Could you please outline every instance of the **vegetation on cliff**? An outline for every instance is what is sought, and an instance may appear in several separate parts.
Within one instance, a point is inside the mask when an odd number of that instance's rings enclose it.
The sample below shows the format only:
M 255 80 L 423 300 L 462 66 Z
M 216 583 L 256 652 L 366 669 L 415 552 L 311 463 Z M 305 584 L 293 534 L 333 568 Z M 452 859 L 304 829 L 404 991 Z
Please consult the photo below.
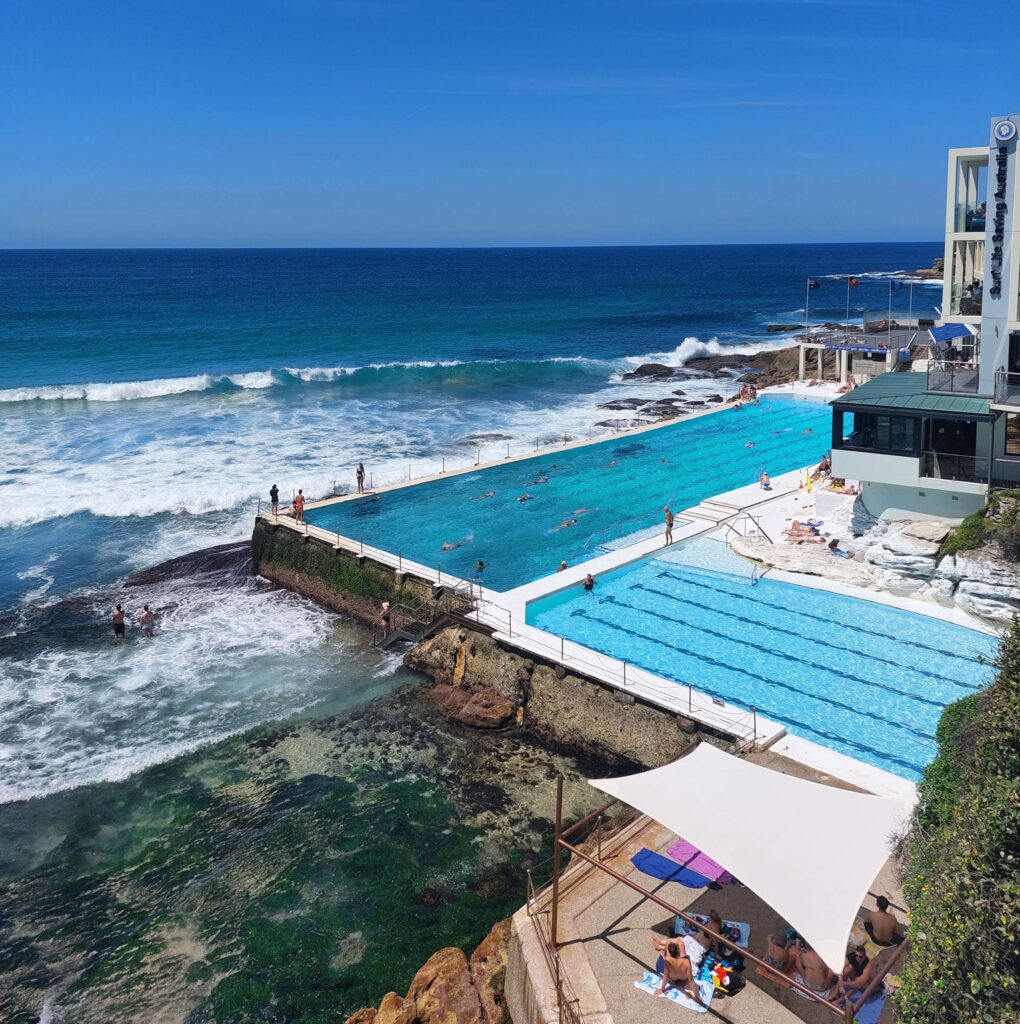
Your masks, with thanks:
M 1020 622 L 1015 620 L 996 657 L 997 677 L 991 686 L 946 708 L 938 728 L 939 755 L 925 773 L 907 845 L 908 862 L 904 888 L 912 910 L 910 937 L 913 948 L 897 998 L 897 1020 L 904 1024 L 929 1024 L 940 1021 L 964 1024 L 1005 1024 L 1015 1022 L 1020 990 L 1020 820 Z

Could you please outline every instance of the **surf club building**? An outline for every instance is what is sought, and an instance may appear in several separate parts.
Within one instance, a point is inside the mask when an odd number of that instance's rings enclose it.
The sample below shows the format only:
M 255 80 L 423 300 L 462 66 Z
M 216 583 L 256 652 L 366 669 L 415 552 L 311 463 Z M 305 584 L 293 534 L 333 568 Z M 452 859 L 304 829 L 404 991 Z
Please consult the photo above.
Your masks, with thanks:
M 862 499 L 872 515 L 898 511 L 948 517 L 966 516 L 983 506 L 989 486 L 1012 486 L 1020 483 L 1020 178 L 1017 160 L 1020 113 L 991 118 L 987 146 L 949 150 L 947 191 L 943 299 L 939 324 L 931 329 L 927 370 L 882 374 L 838 397 L 832 404 L 832 466 L 834 475 L 860 481 Z

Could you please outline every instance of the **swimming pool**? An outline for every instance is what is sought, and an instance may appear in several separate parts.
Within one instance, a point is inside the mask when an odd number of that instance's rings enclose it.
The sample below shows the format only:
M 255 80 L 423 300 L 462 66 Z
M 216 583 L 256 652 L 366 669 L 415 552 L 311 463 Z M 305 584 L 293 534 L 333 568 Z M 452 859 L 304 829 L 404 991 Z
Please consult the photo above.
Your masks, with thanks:
M 763 400 L 761 405 L 729 409 L 632 436 L 605 441 L 309 510 L 306 517 L 311 524 L 395 553 L 462 578 L 474 578 L 477 560 L 485 561 L 484 584 L 504 591 L 554 572 L 562 559 L 573 565 L 596 555 L 598 544 L 648 528 L 662 522 L 662 507 L 668 502 L 674 510 L 690 507 L 709 497 L 754 482 L 762 466 L 773 476 L 816 462 L 829 447 L 831 415 L 827 404 L 784 396 Z M 446 542 L 460 544 L 453 551 L 441 551 Z
M 748 566 L 718 541 L 702 539 L 601 576 L 594 595 L 575 587 L 528 605 L 527 622 L 741 707 L 753 707 L 799 736 L 914 781 L 936 754 L 935 729 L 944 706 L 989 682 L 993 670 L 977 660 L 995 655 L 995 638 L 936 619 L 888 606 L 763 578 L 752 586 Z

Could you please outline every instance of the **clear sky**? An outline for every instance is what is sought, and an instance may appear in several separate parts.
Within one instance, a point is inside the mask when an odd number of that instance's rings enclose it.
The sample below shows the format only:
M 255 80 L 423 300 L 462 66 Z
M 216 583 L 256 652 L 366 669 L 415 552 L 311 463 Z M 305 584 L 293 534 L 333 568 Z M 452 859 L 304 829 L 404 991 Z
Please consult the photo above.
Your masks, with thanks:
M 990 116 L 1020 109 L 1017 47 L 1020 5 L 1013 0 L 902 2 L 895 0 L 511 0 L 243 0 L 62 0 L 0 0 L 0 246 L 277 246 L 612 244 L 936 239 L 943 231 L 945 149 L 985 143 Z

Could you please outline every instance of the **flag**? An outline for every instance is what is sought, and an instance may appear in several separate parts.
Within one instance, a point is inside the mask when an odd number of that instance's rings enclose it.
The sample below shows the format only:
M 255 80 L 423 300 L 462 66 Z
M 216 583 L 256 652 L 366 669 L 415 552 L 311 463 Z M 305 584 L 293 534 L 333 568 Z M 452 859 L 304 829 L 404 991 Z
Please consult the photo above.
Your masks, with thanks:
M 857 278 L 852 275 L 848 280 L 848 286 L 859 286 L 859 282 Z

